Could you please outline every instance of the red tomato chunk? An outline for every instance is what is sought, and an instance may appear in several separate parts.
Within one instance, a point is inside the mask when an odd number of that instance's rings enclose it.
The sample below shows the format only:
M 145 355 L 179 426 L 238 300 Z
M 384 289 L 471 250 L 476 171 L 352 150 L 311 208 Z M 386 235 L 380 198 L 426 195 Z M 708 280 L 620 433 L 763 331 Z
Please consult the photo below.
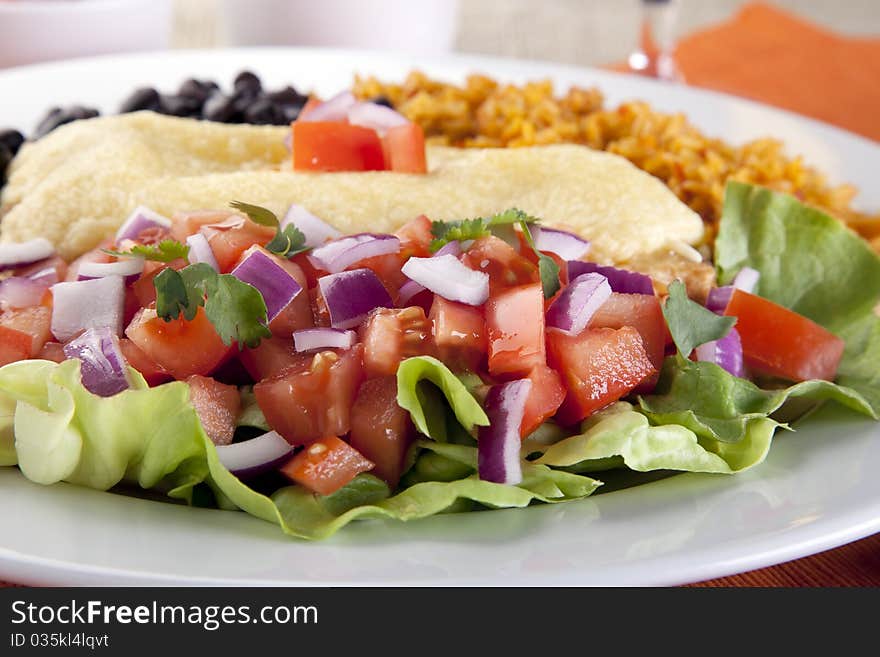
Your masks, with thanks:
M 314 440 L 278 470 L 293 481 L 320 495 L 332 494 L 347 484 L 359 474 L 373 468 L 374 464 L 368 460 L 355 449 L 336 436 L 331 436 Z
M 844 341 L 812 321 L 771 301 L 740 290 L 735 290 L 724 314 L 737 317 L 736 328 L 742 340 L 744 361 L 748 367 L 758 372 L 794 381 L 803 381 L 813 379 L 834 380 L 845 346 Z
M 237 387 L 221 383 L 211 378 L 194 375 L 186 380 L 190 390 L 190 401 L 195 409 L 206 434 L 215 445 L 227 445 L 232 442 L 238 416 L 241 410 L 240 395 Z
M 499 292 L 490 298 L 486 305 L 486 322 L 488 334 L 488 365 L 490 373 L 494 376 L 507 376 L 515 378 L 528 375 L 534 367 L 545 364 L 546 360 L 545 344 L 544 299 L 540 283 L 510 288 Z
M 548 331 L 547 339 L 550 362 L 560 373 L 568 393 L 557 415 L 560 422 L 567 425 L 576 423 L 629 393 L 647 377 L 655 373 L 655 369 L 645 351 L 642 339 L 636 329 L 629 327 L 618 329 L 587 329 L 577 336 L 569 336 L 554 330 Z

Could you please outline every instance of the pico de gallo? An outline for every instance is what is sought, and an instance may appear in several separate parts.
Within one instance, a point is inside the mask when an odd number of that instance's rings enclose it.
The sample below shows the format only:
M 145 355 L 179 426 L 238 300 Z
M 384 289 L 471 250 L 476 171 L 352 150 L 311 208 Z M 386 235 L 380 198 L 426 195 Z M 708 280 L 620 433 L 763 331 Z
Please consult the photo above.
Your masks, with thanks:
M 222 463 L 242 481 L 271 470 L 319 495 L 332 495 L 362 473 L 372 473 L 394 490 L 411 464 L 413 442 L 430 437 L 399 394 L 398 375 L 408 360 L 429 359 L 455 376 L 485 413 L 486 421 L 459 439 L 477 446 L 479 480 L 505 484 L 522 481 L 521 442 L 548 424 L 568 431 L 621 399 L 653 393 L 667 357 L 676 353 L 692 362 L 711 362 L 735 376 L 793 381 L 834 380 L 845 347 L 842 339 L 809 319 L 754 294 L 758 272 L 743 267 L 729 286 L 713 288 L 704 307 L 689 299 L 680 282 L 659 290 L 648 275 L 590 261 L 590 242 L 581 236 L 551 227 L 515 208 L 484 218 L 442 222 L 418 215 L 393 234 L 345 234 L 297 204 L 280 219 L 264 207 L 233 201 L 231 209 L 182 213 L 170 219 L 144 207 L 136 209 L 111 240 L 69 263 L 60 258 L 46 239 L 0 246 L 0 366 L 27 359 L 80 360 L 82 384 L 95 395 L 110 397 L 129 388 L 131 367 L 153 387 L 175 380 L 188 383 L 192 404 Z M 254 402 L 247 412 L 262 414 L 267 430 L 256 436 L 239 425 L 246 397 Z M 294 152 L 308 142 L 294 127 Z

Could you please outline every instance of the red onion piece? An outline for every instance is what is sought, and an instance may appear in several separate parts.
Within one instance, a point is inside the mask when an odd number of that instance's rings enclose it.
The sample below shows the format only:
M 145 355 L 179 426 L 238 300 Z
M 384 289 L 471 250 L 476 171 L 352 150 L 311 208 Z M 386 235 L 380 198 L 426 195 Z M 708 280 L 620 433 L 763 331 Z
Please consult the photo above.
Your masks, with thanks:
M 369 312 L 379 307 L 393 308 L 392 300 L 386 289 L 373 271 L 363 268 L 324 276 L 317 281 L 320 291 L 329 312 L 332 328 L 347 329 L 355 327 L 366 317 Z
M 409 280 L 400 287 L 398 294 L 398 305 L 401 307 L 406 307 L 409 301 L 418 294 L 426 290 L 426 288 L 415 281 Z
M 241 442 L 216 447 L 216 452 L 221 463 L 231 472 L 241 479 L 249 478 L 275 469 L 287 461 L 295 448 L 275 431 L 271 431 L 254 438 Z
M 337 239 L 342 236 L 341 232 L 314 215 L 301 205 L 292 204 L 280 223 L 282 229 L 291 223 L 303 233 L 306 239 L 305 246 L 312 248 L 319 247 L 328 241 Z
M 349 349 L 355 344 L 357 337 L 355 331 L 330 328 L 310 328 L 293 331 L 293 336 L 295 351 L 302 352 L 323 349 Z
M 438 257 L 424 258 L 412 257 L 402 266 L 402 271 L 407 277 L 447 300 L 459 302 L 474 306 L 482 305 L 489 297 L 489 275 L 469 268 L 453 255 L 448 254 Z
M 34 282 L 42 285 L 46 288 L 60 281 L 58 274 L 58 269 L 54 266 L 51 265 L 33 272 L 26 275 L 27 278 Z
M 59 342 L 66 342 L 75 337 L 84 330 L 107 327 L 116 335 L 121 334 L 125 291 L 124 280 L 119 276 L 108 276 L 90 280 L 58 283 L 50 288 L 53 294 L 53 308 L 51 324 L 51 332 Z
M 298 295 L 304 291 L 301 285 L 280 265 L 269 255 L 260 249 L 253 247 L 246 252 L 243 260 L 232 270 L 231 274 L 240 280 L 251 285 L 261 292 L 267 308 L 268 320 L 270 322 Z
M 567 261 L 569 278 L 573 280 L 584 273 L 598 273 L 606 277 L 613 292 L 622 293 L 654 295 L 653 285 L 650 277 L 644 274 L 621 269 L 610 266 L 602 266 L 595 263 L 572 260 Z
M 753 293 L 756 286 L 760 278 L 760 273 L 755 269 L 748 267 L 743 267 L 736 275 L 733 279 L 730 285 L 713 288 L 709 292 L 706 303 L 706 307 L 710 310 L 716 313 L 722 314 L 726 308 L 735 289 L 739 289 L 746 292 Z
M 117 243 L 124 239 L 137 240 L 140 234 L 145 230 L 158 228 L 164 233 L 170 231 L 172 223 L 171 220 L 144 206 L 138 206 L 120 227 L 116 234 L 116 241 Z
M 203 263 L 208 265 L 216 271 L 219 271 L 219 265 L 207 239 L 202 233 L 196 233 L 186 238 L 186 243 L 189 247 L 188 256 L 188 261 L 192 264 Z
M 81 378 L 84 387 L 91 392 L 102 397 L 109 397 L 129 388 L 130 384 L 128 377 L 127 363 L 120 349 L 118 338 L 108 327 L 90 328 L 74 340 L 64 345 L 63 352 L 68 359 L 78 358 L 81 362 Z
M 51 242 L 44 238 L 36 238 L 25 242 L 17 243 L 0 243 L 0 271 L 34 263 L 47 258 L 54 254 L 55 250 Z
M 400 239 L 392 235 L 363 233 L 349 236 L 329 242 L 313 250 L 309 256 L 309 260 L 318 268 L 331 273 L 340 273 L 352 265 L 367 258 L 383 255 L 399 253 L 400 249 Z
M 358 102 L 350 108 L 347 115 L 349 123 L 375 130 L 381 136 L 390 128 L 408 124 L 409 120 L 401 114 L 388 107 L 369 102 Z
M 461 242 L 456 240 L 447 243 L 434 253 L 432 257 L 437 257 L 445 255 L 454 255 L 456 258 L 460 256 L 462 252 Z
M 607 279 L 599 273 L 587 273 L 579 276 L 570 282 L 553 302 L 546 314 L 546 323 L 548 327 L 553 327 L 568 335 L 578 335 L 584 330 L 594 314 L 608 299 L 611 295 L 612 291 Z
M 480 427 L 478 437 L 478 473 L 481 480 L 504 484 L 519 484 L 522 480 L 522 473 L 520 453 L 522 442 L 520 430 L 526 403 L 533 383 L 528 378 L 492 386 L 484 402 L 484 408 L 490 422 L 490 426 Z
M 349 110 L 357 104 L 357 100 L 350 91 L 344 91 L 320 104 L 298 120 L 305 122 L 335 122 L 347 120 Z
M 738 377 L 745 377 L 745 372 L 743 362 L 743 353 L 741 339 L 735 328 L 731 328 L 730 332 L 719 340 L 706 343 L 697 347 L 695 351 L 697 360 L 702 361 L 713 362 L 731 374 Z
M 580 260 L 588 251 L 590 247 L 590 242 L 570 232 L 539 226 L 531 226 L 530 231 L 534 240 L 537 250 L 544 252 L 551 252 L 566 260 Z
M 145 262 L 143 258 L 135 257 L 122 258 L 115 262 L 106 263 L 96 262 L 83 262 L 79 267 L 77 274 L 77 280 L 81 281 L 102 278 L 109 276 L 120 276 L 124 277 L 127 283 L 134 281 L 143 273 Z
M 11 277 L 0 282 L 0 309 L 11 309 L 24 308 L 39 305 L 49 285 L 26 277 Z

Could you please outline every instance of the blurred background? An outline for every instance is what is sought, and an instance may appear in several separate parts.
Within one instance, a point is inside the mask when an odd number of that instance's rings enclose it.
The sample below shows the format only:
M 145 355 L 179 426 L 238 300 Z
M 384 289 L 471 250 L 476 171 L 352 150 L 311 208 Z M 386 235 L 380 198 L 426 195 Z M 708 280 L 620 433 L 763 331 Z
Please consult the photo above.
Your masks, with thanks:
M 541 59 L 581 65 L 599 65 L 625 60 L 636 48 L 643 9 L 640 0 L 323 0 L 316 2 L 308 0 L 0 0 L 0 67 L 79 55 L 139 50 L 285 44 L 348 46 L 391 49 L 418 54 L 455 51 Z M 880 0 L 775 0 L 772 4 L 829 29 L 856 36 L 880 34 Z M 669 38 L 676 38 L 730 18 L 746 2 L 742 0 L 679 0 L 672 2 Z

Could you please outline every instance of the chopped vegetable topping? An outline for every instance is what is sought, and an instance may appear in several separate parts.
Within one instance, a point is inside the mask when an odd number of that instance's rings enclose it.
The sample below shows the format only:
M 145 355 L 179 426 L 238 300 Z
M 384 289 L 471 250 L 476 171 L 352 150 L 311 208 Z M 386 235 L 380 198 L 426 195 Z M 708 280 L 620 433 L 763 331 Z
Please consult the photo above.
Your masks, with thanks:
M 287 223 L 283 228 L 276 215 L 266 208 L 238 201 L 232 201 L 229 206 L 244 213 L 254 222 L 261 225 L 276 229 L 275 235 L 265 248 L 270 251 L 280 256 L 290 258 L 309 249 L 306 245 L 306 236 L 292 223 Z

